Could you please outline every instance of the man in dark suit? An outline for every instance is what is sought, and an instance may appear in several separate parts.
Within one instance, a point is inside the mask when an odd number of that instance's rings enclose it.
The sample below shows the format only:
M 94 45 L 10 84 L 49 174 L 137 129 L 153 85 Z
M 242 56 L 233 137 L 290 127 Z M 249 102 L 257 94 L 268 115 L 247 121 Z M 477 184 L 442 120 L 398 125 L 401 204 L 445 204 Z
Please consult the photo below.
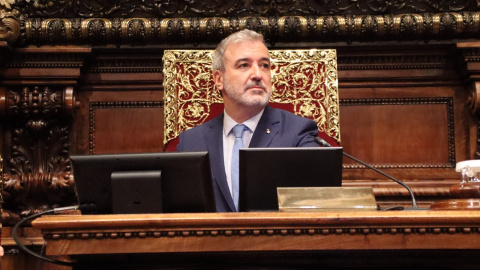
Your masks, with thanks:
M 224 39 L 216 48 L 212 64 L 213 75 L 216 86 L 221 91 L 224 101 L 225 110 L 222 114 L 210 121 L 181 133 L 176 151 L 209 151 L 217 212 L 237 211 L 238 191 L 238 176 L 233 171 L 239 166 L 234 153 L 237 146 L 237 138 L 246 147 L 313 147 L 318 145 L 314 142 L 314 137 L 318 135 L 318 128 L 315 122 L 309 119 L 300 117 L 283 110 L 271 108 L 268 104 L 272 91 L 269 53 L 262 35 L 250 30 L 245 30 L 235 33 Z M 232 133 L 236 126 L 241 126 L 242 131 L 239 136 Z

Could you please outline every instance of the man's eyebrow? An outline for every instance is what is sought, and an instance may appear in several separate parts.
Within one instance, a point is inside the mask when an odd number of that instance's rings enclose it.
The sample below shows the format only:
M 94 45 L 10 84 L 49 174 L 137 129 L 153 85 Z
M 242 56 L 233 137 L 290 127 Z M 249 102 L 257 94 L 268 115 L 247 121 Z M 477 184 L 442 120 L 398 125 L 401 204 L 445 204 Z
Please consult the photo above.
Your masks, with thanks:
M 270 58 L 268 57 L 264 57 L 260 60 L 265 61 L 266 61 L 270 63 Z
M 244 62 L 250 60 L 247 58 L 239 58 L 241 59 L 237 59 L 235 62 L 235 64 L 237 64 L 241 62 Z
M 241 62 L 249 61 L 249 58 L 245 57 L 246 58 L 241 58 L 235 61 L 235 64 L 237 64 Z M 262 61 L 266 61 L 270 63 L 270 58 L 268 57 L 263 57 L 259 60 Z

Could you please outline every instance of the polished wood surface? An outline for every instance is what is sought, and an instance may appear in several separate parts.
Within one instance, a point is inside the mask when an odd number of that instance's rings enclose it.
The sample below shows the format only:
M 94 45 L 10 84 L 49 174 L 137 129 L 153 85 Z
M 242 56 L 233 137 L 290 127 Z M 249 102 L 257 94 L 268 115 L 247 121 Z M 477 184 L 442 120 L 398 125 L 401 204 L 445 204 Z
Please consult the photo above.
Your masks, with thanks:
M 309 258 L 318 252 L 332 252 L 336 254 L 331 256 L 342 256 L 357 252 L 365 252 L 366 262 L 371 259 L 371 254 L 384 253 L 385 256 L 396 256 L 390 251 L 395 250 L 402 251 L 408 260 L 416 258 L 412 255 L 416 252 L 431 252 L 429 256 L 464 250 L 466 255 L 473 250 L 480 251 L 480 211 L 433 211 L 422 210 L 418 211 L 328 212 L 290 213 L 279 212 L 251 213 L 171 214 L 48 216 L 41 217 L 32 223 L 33 227 L 42 230 L 46 243 L 46 252 L 49 256 L 68 255 L 82 263 L 91 261 L 102 262 L 102 256 L 111 261 L 112 255 L 125 254 L 147 256 L 153 265 L 162 265 L 144 254 L 170 254 L 177 257 L 183 254 L 188 257 L 197 254 L 212 255 L 226 253 L 234 256 L 247 253 L 260 260 L 273 254 L 290 254 L 291 258 Z M 347 266 L 349 259 L 337 265 Z M 469 270 L 470 261 L 464 266 Z M 432 264 L 436 263 L 436 259 L 432 257 Z

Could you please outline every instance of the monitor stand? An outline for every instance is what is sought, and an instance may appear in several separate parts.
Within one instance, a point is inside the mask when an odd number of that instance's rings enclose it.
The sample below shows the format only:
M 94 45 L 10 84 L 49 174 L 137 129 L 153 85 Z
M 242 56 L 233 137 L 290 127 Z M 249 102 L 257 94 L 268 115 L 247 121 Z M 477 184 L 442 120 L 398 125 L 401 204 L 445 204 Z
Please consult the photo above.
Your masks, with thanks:
M 161 171 L 118 171 L 111 174 L 112 200 L 112 214 L 119 214 L 150 213 L 162 213 L 163 211 L 161 180 Z M 147 195 L 152 193 L 152 196 Z

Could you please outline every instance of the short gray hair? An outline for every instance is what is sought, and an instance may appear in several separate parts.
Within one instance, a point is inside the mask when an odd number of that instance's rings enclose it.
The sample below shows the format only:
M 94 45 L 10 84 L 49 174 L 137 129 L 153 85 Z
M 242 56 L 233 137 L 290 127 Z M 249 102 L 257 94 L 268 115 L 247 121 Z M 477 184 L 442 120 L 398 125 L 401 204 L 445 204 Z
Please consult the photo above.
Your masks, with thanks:
M 224 54 L 228 45 L 239 42 L 246 41 L 260 41 L 265 44 L 263 35 L 252 30 L 246 29 L 234 33 L 230 35 L 221 41 L 215 50 L 214 55 L 212 61 L 212 71 L 220 70 L 221 72 L 225 72 L 225 63 Z

